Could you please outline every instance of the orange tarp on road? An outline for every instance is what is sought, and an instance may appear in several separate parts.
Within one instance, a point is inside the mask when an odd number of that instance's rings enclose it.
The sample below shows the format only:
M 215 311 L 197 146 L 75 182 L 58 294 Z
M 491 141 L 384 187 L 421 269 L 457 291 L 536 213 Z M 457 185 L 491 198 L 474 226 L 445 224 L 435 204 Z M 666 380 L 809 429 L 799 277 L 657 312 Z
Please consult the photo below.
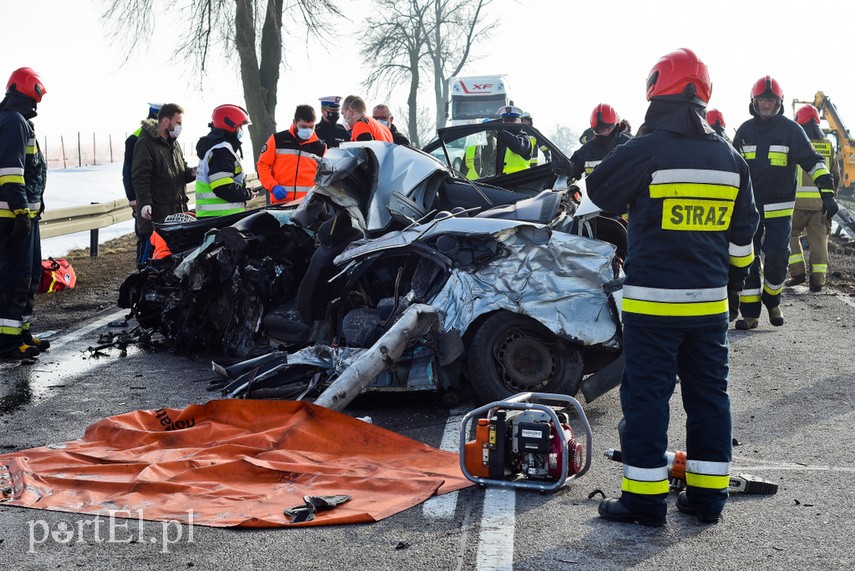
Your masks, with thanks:
M 303 504 L 303 495 L 349 495 L 353 499 L 331 510 L 318 512 L 315 520 L 294 525 L 326 525 L 377 521 L 418 504 L 433 496 L 472 485 L 462 476 L 456 456 L 340 413 L 304 402 L 251 400 L 221 400 L 177 410 L 138 411 L 107 418 L 88 427 L 83 438 L 59 446 L 43 447 L 0 455 L 0 466 L 7 466 L 12 480 L 12 499 L 1 504 L 105 516 L 120 509 L 131 513 L 125 517 L 189 522 L 191 509 L 193 524 L 213 526 L 275 527 L 292 525 L 282 510 Z

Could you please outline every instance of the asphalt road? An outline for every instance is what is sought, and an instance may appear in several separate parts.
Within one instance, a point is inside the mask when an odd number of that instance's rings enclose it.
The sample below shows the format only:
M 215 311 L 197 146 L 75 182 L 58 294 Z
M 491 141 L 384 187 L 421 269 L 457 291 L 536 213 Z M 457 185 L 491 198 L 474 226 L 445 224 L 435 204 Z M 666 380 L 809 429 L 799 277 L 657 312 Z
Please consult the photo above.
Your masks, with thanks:
M 375 524 L 298 529 L 244 530 L 205 528 L 165 528 L 159 523 L 120 519 L 115 541 L 96 540 L 91 533 L 80 533 L 64 544 L 46 534 L 67 527 L 77 531 L 88 516 L 0 506 L 0 567 L 8 569 L 346 569 L 350 570 L 559 569 L 799 569 L 852 569 L 855 565 L 852 525 L 855 514 L 855 452 L 850 429 L 855 424 L 852 343 L 855 330 L 855 298 L 829 291 L 816 296 L 799 287 L 785 292 L 785 327 L 774 329 L 763 316 L 760 329 L 748 332 L 731 331 L 731 391 L 734 420 L 734 473 L 747 472 L 780 483 L 775 496 L 732 496 L 721 525 L 703 526 L 672 508 L 665 528 L 652 529 L 605 522 L 595 515 L 599 497 L 587 498 L 597 488 L 614 497 L 619 493 L 621 465 L 603 459 L 602 451 L 617 446 L 618 398 L 614 392 L 584 406 L 594 433 L 594 460 L 590 472 L 554 494 L 475 488 L 437 498 Z M 90 326 L 63 331 L 49 353 L 30 366 L 0 365 L 0 453 L 80 438 L 86 426 L 104 417 L 133 410 L 179 407 L 208 400 L 209 360 L 133 350 L 126 356 L 89 357 L 84 349 L 96 343 L 98 332 L 116 315 L 100 314 Z M 434 446 L 455 447 L 459 419 L 474 403 L 449 411 L 431 396 L 394 395 L 359 399 L 345 412 L 357 416 L 371 415 L 374 423 Z M 671 446 L 682 449 L 684 416 L 677 391 L 672 404 Z

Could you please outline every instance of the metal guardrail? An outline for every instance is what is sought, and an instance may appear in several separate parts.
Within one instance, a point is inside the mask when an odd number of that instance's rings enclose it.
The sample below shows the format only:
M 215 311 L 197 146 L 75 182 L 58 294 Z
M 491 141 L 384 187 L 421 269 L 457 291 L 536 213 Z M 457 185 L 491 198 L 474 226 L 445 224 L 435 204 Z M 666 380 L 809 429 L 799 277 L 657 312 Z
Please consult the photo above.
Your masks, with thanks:
M 51 238 L 89 230 L 91 234 L 90 245 L 90 253 L 93 257 L 97 256 L 98 230 L 132 219 L 132 211 L 126 199 L 122 199 L 109 202 L 49 210 L 42 213 L 40 224 L 41 238 Z M 195 181 L 188 184 L 185 191 L 191 207 L 195 207 Z M 247 206 L 251 208 L 258 208 L 266 205 L 266 197 L 264 193 L 260 193 L 258 197 L 249 202 Z M 247 186 L 258 186 L 258 180 L 254 175 L 247 178 Z

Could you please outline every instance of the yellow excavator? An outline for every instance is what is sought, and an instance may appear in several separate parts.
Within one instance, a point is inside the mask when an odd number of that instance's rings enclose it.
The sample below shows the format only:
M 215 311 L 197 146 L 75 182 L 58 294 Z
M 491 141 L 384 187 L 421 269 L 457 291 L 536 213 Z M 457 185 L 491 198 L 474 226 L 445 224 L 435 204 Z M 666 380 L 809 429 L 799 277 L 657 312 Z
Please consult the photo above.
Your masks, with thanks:
M 821 117 L 828 123 L 828 128 L 823 131 L 833 136 L 840 164 L 841 178 L 838 190 L 843 196 L 853 196 L 855 192 L 855 143 L 848 130 L 844 125 L 835 106 L 827 95 L 818 90 L 813 101 L 807 101 L 793 100 L 794 113 L 798 104 L 812 104 L 820 111 Z

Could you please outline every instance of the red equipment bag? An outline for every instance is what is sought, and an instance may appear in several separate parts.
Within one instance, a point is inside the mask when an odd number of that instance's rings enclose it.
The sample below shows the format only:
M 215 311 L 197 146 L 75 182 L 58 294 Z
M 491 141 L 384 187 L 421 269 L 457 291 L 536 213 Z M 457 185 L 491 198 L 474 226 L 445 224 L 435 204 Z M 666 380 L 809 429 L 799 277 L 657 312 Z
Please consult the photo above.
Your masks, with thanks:
M 42 275 L 37 289 L 37 293 L 48 292 L 54 292 L 69 288 L 74 288 L 76 284 L 76 275 L 75 271 L 69 262 L 64 258 L 54 259 L 53 257 L 42 261 Z

